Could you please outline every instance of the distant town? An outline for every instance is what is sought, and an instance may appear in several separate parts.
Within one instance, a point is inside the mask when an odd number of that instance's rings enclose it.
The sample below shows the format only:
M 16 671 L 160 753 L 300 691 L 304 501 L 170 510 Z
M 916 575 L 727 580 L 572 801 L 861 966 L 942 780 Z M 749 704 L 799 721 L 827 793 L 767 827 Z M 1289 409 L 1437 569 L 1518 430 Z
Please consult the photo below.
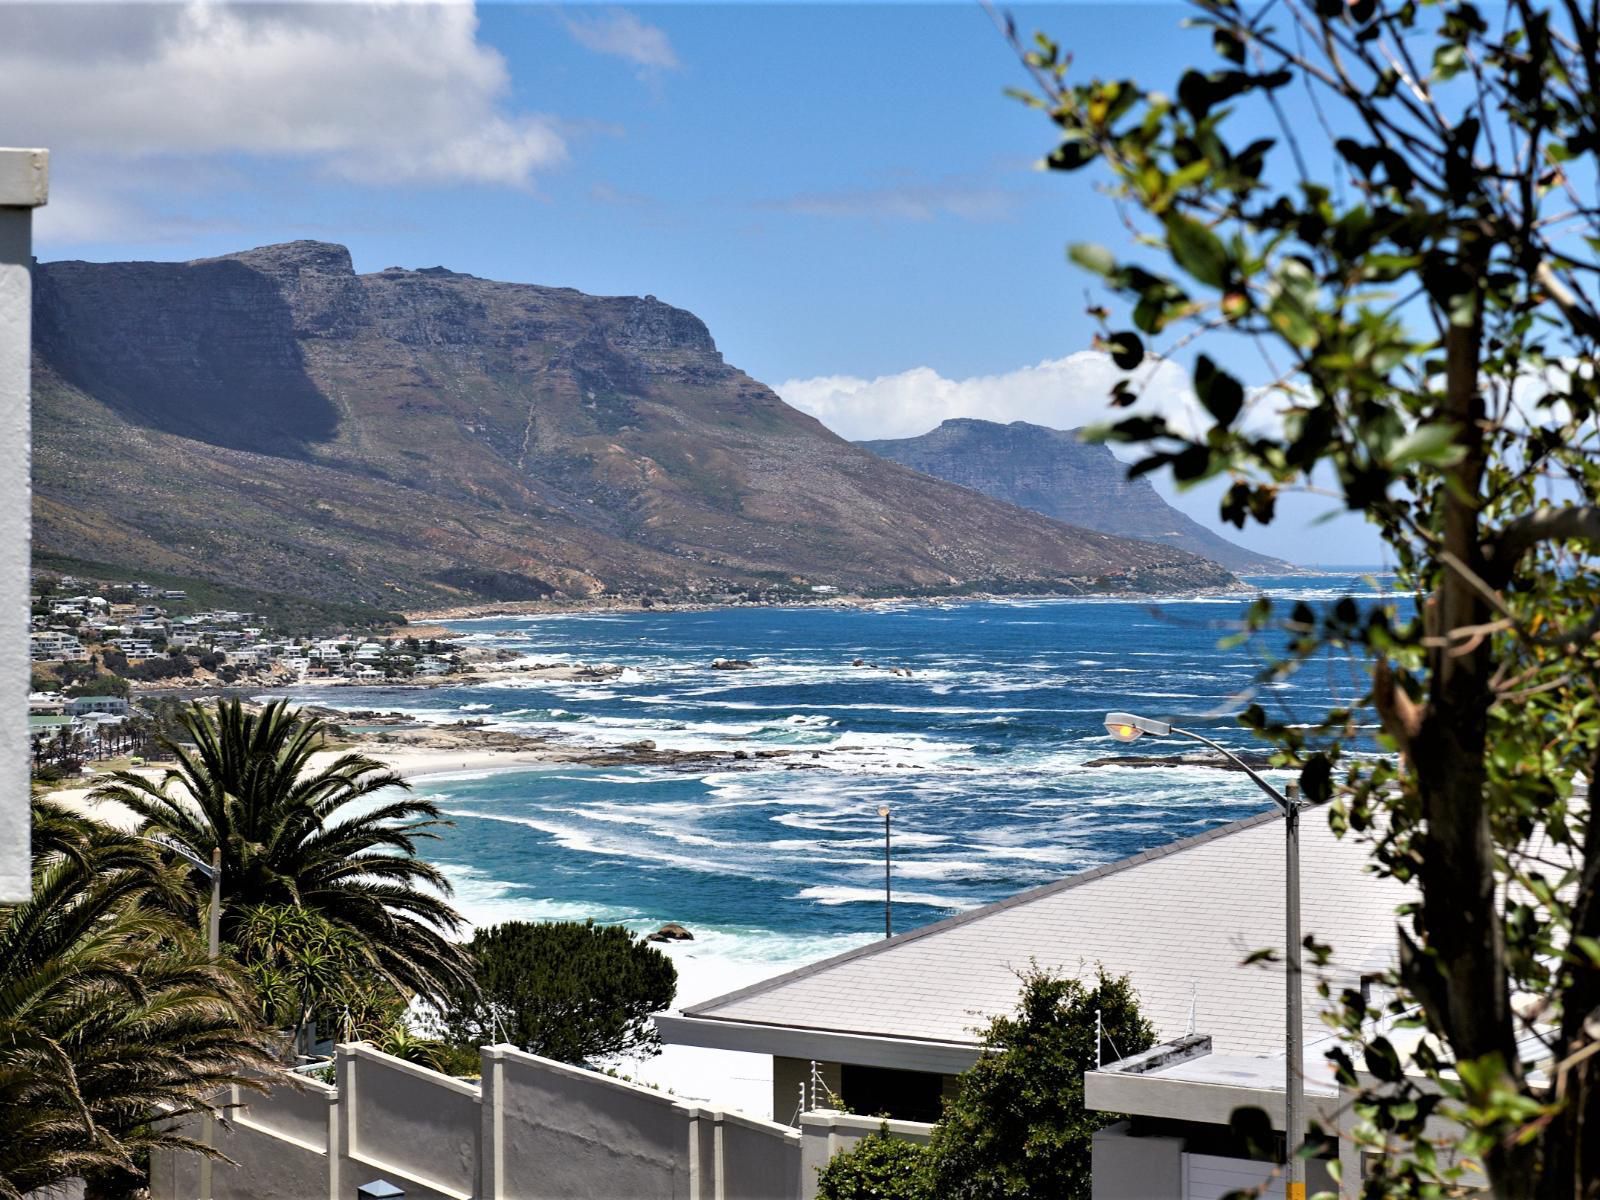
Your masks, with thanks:
M 435 637 L 386 636 L 332 629 L 302 636 L 285 636 L 254 612 L 201 607 L 182 588 L 164 588 L 141 581 L 107 580 L 35 570 L 31 600 L 29 716 L 36 771 L 75 770 L 85 760 L 151 750 L 176 695 L 194 690 L 242 687 L 280 687 L 308 680 L 369 683 L 434 680 L 472 669 L 472 664 Z M 166 695 L 167 705 L 152 703 Z

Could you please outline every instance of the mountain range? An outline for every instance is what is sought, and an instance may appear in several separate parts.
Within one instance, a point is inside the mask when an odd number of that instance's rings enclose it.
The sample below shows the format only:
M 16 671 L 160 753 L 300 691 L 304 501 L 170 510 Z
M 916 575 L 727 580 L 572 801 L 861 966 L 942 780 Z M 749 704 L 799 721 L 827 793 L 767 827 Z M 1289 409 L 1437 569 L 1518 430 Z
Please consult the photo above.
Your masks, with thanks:
M 1060 430 L 1020 421 L 1005 424 L 979 419 L 948 419 L 931 432 L 912 438 L 858 442 L 861 446 L 891 461 L 1073 525 L 1170 546 L 1205 557 L 1241 574 L 1270 575 L 1293 573 L 1299 569 L 1287 562 L 1247 550 L 1210 531 L 1165 502 L 1146 478 L 1128 479 L 1126 465 L 1115 458 L 1107 447 L 1082 441 L 1082 430 Z
M 357 274 L 344 246 L 302 240 L 194 262 L 42 263 L 35 265 L 34 536 L 37 553 L 394 608 L 610 593 L 678 596 L 733 591 L 785 594 L 823 585 L 864 592 L 1167 590 L 1228 586 L 1230 573 L 1183 550 L 1081 529 L 898 465 L 841 439 L 724 360 L 700 319 L 651 297 L 595 297 L 569 289 L 490 281 L 436 267 Z

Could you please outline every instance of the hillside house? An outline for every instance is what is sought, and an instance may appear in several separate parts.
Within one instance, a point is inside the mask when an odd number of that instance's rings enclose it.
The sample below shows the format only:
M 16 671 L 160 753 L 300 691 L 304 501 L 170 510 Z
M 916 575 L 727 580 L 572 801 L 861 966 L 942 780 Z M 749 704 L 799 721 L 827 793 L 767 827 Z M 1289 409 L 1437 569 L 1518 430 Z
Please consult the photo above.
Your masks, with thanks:
M 126 717 L 130 711 L 130 705 L 127 699 L 115 696 L 80 696 L 72 698 L 66 702 L 64 711 L 68 716 L 79 717 L 91 714 L 99 714 L 117 717 Z
M 30 657 L 33 661 L 40 662 L 58 661 L 65 662 L 87 662 L 88 655 L 79 639 L 72 634 L 55 630 L 46 630 L 30 633 L 29 638 Z

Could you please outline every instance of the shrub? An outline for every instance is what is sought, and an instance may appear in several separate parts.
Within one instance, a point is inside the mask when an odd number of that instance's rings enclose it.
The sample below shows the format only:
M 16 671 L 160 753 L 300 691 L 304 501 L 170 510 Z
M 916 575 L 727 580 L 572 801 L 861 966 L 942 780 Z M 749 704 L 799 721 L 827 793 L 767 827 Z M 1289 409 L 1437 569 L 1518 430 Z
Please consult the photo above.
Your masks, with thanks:
M 448 999 L 440 1022 L 450 1041 L 470 1046 L 507 1041 L 526 1051 L 573 1064 L 616 1054 L 657 1051 L 659 1040 L 648 1015 L 670 1006 L 676 989 L 676 972 L 670 958 L 623 927 L 573 922 L 512 922 L 476 931 L 468 949 L 474 963 L 474 988 L 458 988 Z
M 819 1170 L 817 1200 L 934 1200 L 928 1173 L 928 1151 L 925 1147 L 892 1137 L 886 1123 L 847 1152 L 837 1155 Z
M 1034 968 L 1023 976 L 1023 989 L 1017 1013 L 992 1020 L 983 1038 L 988 1053 L 960 1077 L 957 1095 L 948 1102 L 929 1151 L 930 1193 L 942 1200 L 1089 1200 L 1091 1139 L 1095 1131 L 1118 1119 L 1115 1115 L 1086 1111 L 1083 1101 L 1083 1077 L 1096 1063 L 1096 1010 L 1101 1013 L 1105 1043 L 1100 1052 L 1106 1060 L 1138 1053 L 1154 1044 L 1154 1029 L 1140 1012 L 1137 997 L 1126 976 L 1110 977 L 1098 968 L 1090 986 L 1080 979 L 1055 975 Z

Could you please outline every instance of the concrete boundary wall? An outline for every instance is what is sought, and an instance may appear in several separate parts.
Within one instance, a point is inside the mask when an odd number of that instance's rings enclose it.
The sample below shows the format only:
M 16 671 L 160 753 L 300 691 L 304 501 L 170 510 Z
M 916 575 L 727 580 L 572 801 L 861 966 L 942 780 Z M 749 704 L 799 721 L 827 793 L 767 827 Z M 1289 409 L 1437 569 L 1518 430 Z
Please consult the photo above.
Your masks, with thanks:
M 740 1113 L 681 1101 L 670 1094 L 501 1046 L 481 1049 L 481 1084 L 446 1076 L 356 1043 L 336 1048 L 336 1087 L 289 1075 L 265 1094 L 234 1090 L 230 1118 L 218 1132 L 217 1146 L 238 1164 L 215 1166 L 213 1200 L 256 1200 L 261 1197 L 355 1200 L 357 1187 L 382 1178 L 403 1189 L 410 1200 L 813 1200 L 818 1166 L 881 1127 L 884 1121 L 825 1111 L 804 1114 L 801 1130 Z M 152 1157 L 151 1200 L 191 1200 L 199 1194 L 198 1162 L 193 1155 L 162 1153 Z M 926 1142 L 932 1126 L 890 1121 L 891 1133 Z

